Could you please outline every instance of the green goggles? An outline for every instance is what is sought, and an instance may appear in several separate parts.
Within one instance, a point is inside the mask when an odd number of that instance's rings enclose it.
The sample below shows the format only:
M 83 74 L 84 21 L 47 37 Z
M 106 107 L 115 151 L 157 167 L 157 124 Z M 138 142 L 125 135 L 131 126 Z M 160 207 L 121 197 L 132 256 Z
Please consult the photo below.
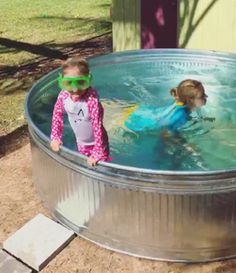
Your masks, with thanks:
M 90 87 L 91 86 L 92 76 L 91 74 L 85 76 L 75 77 L 65 77 L 61 74 L 59 74 L 58 82 L 61 89 L 64 89 L 70 92 L 72 92 L 75 90 L 84 90 Z

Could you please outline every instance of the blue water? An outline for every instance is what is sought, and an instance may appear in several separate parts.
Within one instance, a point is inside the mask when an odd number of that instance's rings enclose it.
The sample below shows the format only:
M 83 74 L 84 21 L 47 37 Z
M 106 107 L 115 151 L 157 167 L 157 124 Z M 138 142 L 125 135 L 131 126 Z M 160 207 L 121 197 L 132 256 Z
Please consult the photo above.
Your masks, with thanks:
M 219 62 L 201 66 L 187 63 L 174 63 L 145 60 L 137 62 L 109 64 L 102 67 L 96 66 L 91 68 L 94 78 L 94 86 L 98 91 L 105 109 L 105 123 L 110 139 L 111 154 L 114 163 L 131 166 L 160 170 L 211 170 L 236 168 L 236 70 L 229 65 Z M 164 137 L 160 132 L 149 132 L 137 134 L 126 129 L 122 124 L 122 114 L 129 105 L 139 104 L 154 105 L 158 107 L 172 104 L 173 100 L 168 91 L 186 78 L 196 79 L 202 82 L 209 97 L 206 105 L 199 111 L 193 113 L 193 119 L 187 123 L 177 136 Z M 59 89 L 55 81 L 39 91 L 38 96 L 30 110 L 33 120 L 44 133 L 49 136 L 50 132 L 52 111 Z M 64 145 L 76 151 L 75 139 L 65 115 L 65 126 L 63 140 Z

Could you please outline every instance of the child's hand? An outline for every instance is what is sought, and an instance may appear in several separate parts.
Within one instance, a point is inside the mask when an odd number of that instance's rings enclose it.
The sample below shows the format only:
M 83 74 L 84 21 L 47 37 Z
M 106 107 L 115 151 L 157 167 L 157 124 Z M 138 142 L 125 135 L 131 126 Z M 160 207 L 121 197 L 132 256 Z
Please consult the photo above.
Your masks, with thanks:
M 51 148 L 54 152 L 58 152 L 60 148 L 60 147 L 62 144 L 62 142 L 57 140 L 52 140 L 50 144 Z
M 92 167 L 96 166 L 98 161 L 92 157 L 89 157 L 87 161 L 87 164 L 91 167 Z

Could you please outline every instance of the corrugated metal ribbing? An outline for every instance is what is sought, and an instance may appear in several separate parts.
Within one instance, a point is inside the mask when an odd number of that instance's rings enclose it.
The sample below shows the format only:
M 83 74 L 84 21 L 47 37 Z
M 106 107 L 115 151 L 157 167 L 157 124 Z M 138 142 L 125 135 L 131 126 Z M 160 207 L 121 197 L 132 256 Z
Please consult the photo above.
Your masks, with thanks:
M 38 148 L 33 146 L 33 168 L 34 180 L 41 196 L 52 212 L 56 211 L 75 226 L 81 231 L 81 235 L 107 247 L 137 255 L 148 257 L 175 260 L 197 260 L 217 258 L 236 254 L 236 241 L 235 200 L 236 196 L 235 192 L 224 193 L 186 194 L 163 193 L 156 190 L 148 191 L 124 187 L 118 187 L 76 172 L 58 163 Z

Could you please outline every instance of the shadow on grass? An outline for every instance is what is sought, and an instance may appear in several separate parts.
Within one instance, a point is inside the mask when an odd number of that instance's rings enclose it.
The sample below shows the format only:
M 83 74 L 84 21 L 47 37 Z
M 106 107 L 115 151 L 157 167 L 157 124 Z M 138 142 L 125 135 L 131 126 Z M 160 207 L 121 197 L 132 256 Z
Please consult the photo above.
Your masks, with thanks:
M 93 37 L 84 41 L 77 42 L 73 43 L 69 43 L 59 44 L 49 43 L 48 45 L 52 47 L 60 46 L 64 48 L 62 50 L 63 58 L 68 58 L 69 56 L 73 56 L 79 54 L 83 56 L 88 56 L 111 52 L 112 44 L 110 35 L 111 31 L 105 33 L 98 36 Z M 28 63 L 18 66 L 19 65 L 9 66 L 0 66 L 0 80 L 3 79 L 8 78 L 13 76 L 18 78 L 17 74 L 25 74 L 23 75 L 32 74 L 42 74 L 42 69 L 44 72 L 43 74 L 47 73 L 51 70 L 59 65 L 59 64 L 56 65 L 51 58 L 46 57 L 42 56 L 43 57 L 33 59 Z M 48 70 L 49 64 L 47 63 L 51 60 L 50 70 Z M 44 66 L 47 66 L 46 68 L 44 70 Z
M 44 16 L 46 15 L 42 16 L 31 17 L 30 20 L 50 21 L 61 21 L 62 23 L 67 21 L 71 21 L 79 24 L 71 27 L 75 29 L 90 24 L 90 26 L 93 31 L 93 32 L 98 33 L 111 30 L 112 26 L 112 25 L 111 21 L 107 20 L 107 18 L 105 17 L 100 18 L 86 17 L 81 18 L 79 17 L 74 18 L 70 17 L 56 16 Z
M 58 50 L 54 49 L 50 49 L 50 48 L 43 45 L 37 45 L 29 43 L 13 40 L 6 38 L 0 37 L 0 45 L 4 46 L 6 48 L 11 49 L 13 48 L 17 50 L 18 51 L 23 50 L 21 51 L 26 51 L 31 53 L 47 57 L 57 59 L 64 59 L 66 58 L 62 52 Z
M 110 7 L 112 3 L 112 0 L 111 3 L 107 4 L 101 4 L 97 5 L 98 7 L 105 8 L 110 8 Z
M 4 46 L 0 46 L 0 54 L 12 53 L 17 51 L 17 50 L 13 48 L 9 48 Z
M 94 49 L 98 47 L 98 44 L 96 40 L 93 39 L 95 38 L 91 38 L 84 41 L 79 42 L 75 42 L 59 43 L 52 43 L 54 42 L 48 43 L 48 46 L 53 47 L 58 47 L 65 48 L 70 47 L 83 49 L 90 48 L 94 48 Z M 97 36 L 98 37 L 106 35 L 111 34 L 111 31 L 109 31 L 101 35 Z

